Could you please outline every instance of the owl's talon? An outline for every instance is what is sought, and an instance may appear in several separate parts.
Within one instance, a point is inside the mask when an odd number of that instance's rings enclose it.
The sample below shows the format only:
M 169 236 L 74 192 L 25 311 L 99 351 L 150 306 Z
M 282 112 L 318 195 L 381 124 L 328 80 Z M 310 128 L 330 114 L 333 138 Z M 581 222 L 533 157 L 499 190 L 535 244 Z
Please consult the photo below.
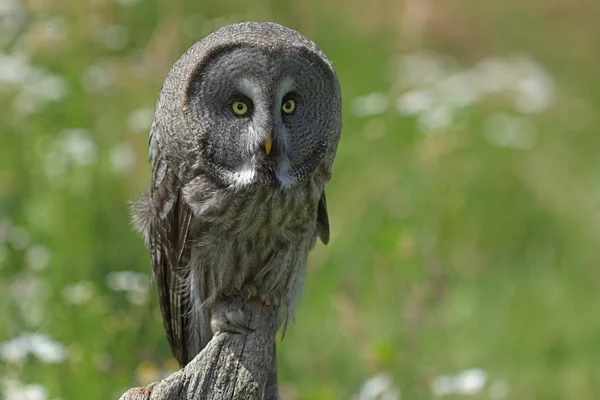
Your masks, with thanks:
M 240 292 L 242 297 L 247 301 L 251 300 L 255 298 L 262 303 L 265 307 L 269 307 L 273 305 L 278 306 L 279 304 L 279 300 L 278 296 L 272 297 L 268 293 L 264 292 L 258 288 L 254 283 L 248 283 L 243 285 Z
M 279 297 L 277 296 L 272 297 L 266 294 L 262 293 L 260 296 L 260 299 L 263 305 L 267 307 L 274 306 L 279 306 Z
M 242 295 L 246 300 L 250 300 L 252 298 L 257 296 L 258 292 L 258 291 L 257 287 L 253 284 L 245 284 L 242 288 Z
M 228 311 L 218 312 L 212 315 L 211 322 L 211 328 L 215 335 L 218 331 L 233 333 L 245 333 L 252 329 L 250 329 L 246 320 L 246 315 L 242 309 L 239 309 L 234 311 Z
M 260 300 L 264 306 L 269 307 L 271 304 L 271 300 L 269 295 L 265 293 L 261 293 L 259 297 Z

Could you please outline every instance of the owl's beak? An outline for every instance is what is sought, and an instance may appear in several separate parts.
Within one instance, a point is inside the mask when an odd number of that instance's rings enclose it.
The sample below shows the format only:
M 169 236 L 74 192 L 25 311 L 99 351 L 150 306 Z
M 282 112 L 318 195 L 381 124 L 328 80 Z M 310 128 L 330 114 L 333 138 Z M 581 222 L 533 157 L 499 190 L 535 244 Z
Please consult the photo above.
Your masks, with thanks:
M 272 139 L 270 135 L 266 140 L 264 144 L 265 149 L 267 156 L 271 152 L 272 144 Z

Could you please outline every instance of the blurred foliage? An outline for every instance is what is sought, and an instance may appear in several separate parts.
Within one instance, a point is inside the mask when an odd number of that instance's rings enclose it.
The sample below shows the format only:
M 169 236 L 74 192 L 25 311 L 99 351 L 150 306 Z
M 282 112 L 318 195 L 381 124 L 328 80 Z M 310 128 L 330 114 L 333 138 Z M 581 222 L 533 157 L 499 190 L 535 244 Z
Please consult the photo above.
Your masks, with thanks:
M 348 399 L 358 394 L 364 382 L 381 371 L 387 373 L 406 399 L 425 399 L 448 392 L 447 398 L 600 399 L 600 253 L 600 137 L 595 132 L 600 104 L 600 3 L 592 1 L 514 0 L 501 2 L 409 0 L 360 0 L 320 2 L 141 0 L 90 1 L 4 0 L 0 2 L 0 110 L 0 356 L 0 378 L 6 399 L 17 382 L 42 384 L 50 399 L 114 399 L 131 386 L 153 380 L 175 368 L 162 329 L 147 253 L 129 221 L 128 199 L 148 184 L 147 133 L 154 103 L 168 69 L 192 43 L 224 24 L 247 19 L 273 20 L 299 30 L 317 42 L 335 65 L 344 91 L 344 130 L 328 194 L 333 241 L 311 253 L 306 292 L 293 324 L 278 347 L 281 389 L 284 399 Z M 450 73 L 469 71 L 475 66 L 523 65 L 531 79 L 520 85 L 521 101 L 512 90 L 468 98 L 459 106 L 452 102 L 466 93 L 460 79 L 434 108 L 422 87 Z M 448 390 L 443 378 L 474 367 L 484 370 L 485 382 L 458 394 Z M 407 84 L 407 59 L 415 60 L 425 78 Z M 494 75 L 487 74 L 479 84 L 495 85 Z M 40 332 L 48 336 L 24 339 L 25 332 Z M 499 80 L 512 80 L 501 67 Z

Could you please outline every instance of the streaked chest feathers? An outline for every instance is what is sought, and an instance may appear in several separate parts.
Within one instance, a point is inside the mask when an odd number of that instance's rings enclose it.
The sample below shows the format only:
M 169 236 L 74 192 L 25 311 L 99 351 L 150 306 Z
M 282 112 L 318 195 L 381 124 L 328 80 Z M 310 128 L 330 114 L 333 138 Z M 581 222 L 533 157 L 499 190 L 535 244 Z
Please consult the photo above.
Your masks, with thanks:
M 189 238 L 191 250 L 190 267 L 191 271 L 192 298 L 196 301 L 207 302 L 217 296 L 237 291 L 246 283 L 252 282 L 275 298 L 285 293 L 285 298 L 279 298 L 286 309 L 302 289 L 303 273 L 308 252 L 314 246 L 316 238 L 317 207 L 325 182 L 310 177 L 291 188 L 283 189 L 264 187 L 236 190 L 224 189 L 207 191 L 201 177 L 191 182 L 183 188 L 183 197 L 190 207 L 194 216 L 190 226 Z

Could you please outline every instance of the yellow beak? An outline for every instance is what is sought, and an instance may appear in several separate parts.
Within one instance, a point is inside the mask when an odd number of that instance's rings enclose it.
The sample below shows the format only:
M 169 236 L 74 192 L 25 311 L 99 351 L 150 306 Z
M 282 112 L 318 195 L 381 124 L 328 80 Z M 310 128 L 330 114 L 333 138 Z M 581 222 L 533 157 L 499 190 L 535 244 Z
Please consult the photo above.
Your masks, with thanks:
M 272 138 L 270 137 L 268 137 L 265 142 L 264 147 L 265 145 L 265 150 L 267 155 L 271 152 L 272 144 Z

